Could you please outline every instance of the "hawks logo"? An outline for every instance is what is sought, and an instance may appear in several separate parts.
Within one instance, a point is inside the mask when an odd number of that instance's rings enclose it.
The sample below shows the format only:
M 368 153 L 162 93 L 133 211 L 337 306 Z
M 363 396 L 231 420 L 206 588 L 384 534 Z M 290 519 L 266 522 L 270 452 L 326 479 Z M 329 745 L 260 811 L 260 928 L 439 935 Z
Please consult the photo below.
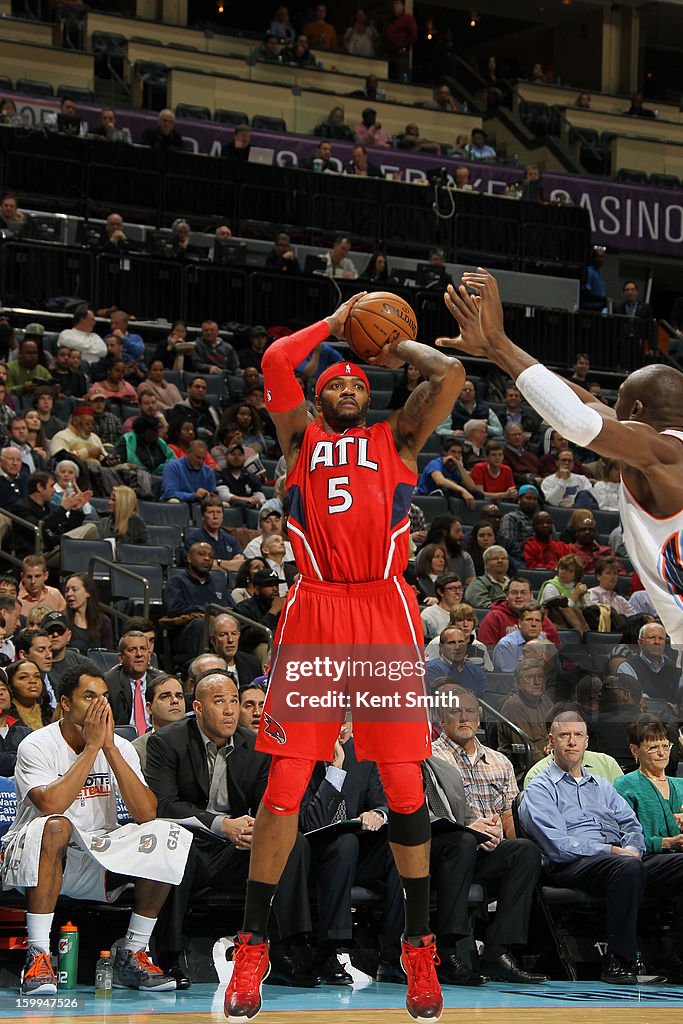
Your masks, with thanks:
M 683 607 L 683 543 L 682 532 L 673 534 L 665 541 L 660 550 L 658 569 L 670 592 L 674 597 L 679 605 Z
M 285 743 L 287 738 L 285 731 L 281 725 L 268 714 L 264 712 L 263 717 L 264 727 L 263 731 L 265 735 L 269 736 L 281 745 Z

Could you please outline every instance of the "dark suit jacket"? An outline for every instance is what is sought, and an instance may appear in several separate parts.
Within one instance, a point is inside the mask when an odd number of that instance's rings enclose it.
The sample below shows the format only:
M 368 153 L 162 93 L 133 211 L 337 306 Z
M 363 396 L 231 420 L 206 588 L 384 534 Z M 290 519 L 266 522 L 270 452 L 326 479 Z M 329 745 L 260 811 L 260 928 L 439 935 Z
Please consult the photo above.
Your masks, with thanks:
M 634 315 L 637 318 L 649 319 L 653 317 L 653 312 L 650 304 L 638 301 L 636 307 L 636 311 Z M 614 309 L 614 313 L 622 315 L 628 315 L 626 307 L 627 303 L 625 302 L 619 303 Z
M 178 820 L 197 817 L 207 828 L 211 827 L 215 814 L 206 810 L 209 793 L 208 769 L 204 743 L 195 717 L 187 717 L 151 735 L 147 744 L 146 781 L 158 799 L 157 816 Z M 228 791 L 231 817 L 239 817 L 247 813 L 255 815 L 266 788 L 270 761 L 269 756 L 255 750 L 255 736 L 248 730 L 238 727 L 233 737 L 234 749 L 227 759 Z
M 28 496 L 12 505 L 12 513 L 35 525 L 42 524 L 45 551 L 49 551 L 57 546 L 61 535 L 81 525 L 85 518 L 82 511 L 73 509 L 68 514 L 61 506 L 39 505 Z M 12 532 L 15 554 L 18 559 L 34 552 L 34 532 L 16 523 L 13 523 Z
M 427 762 L 438 781 L 448 801 L 452 814 L 457 822 L 464 825 L 469 825 L 477 818 L 468 805 L 467 806 L 462 778 L 457 768 L 438 756 L 432 755 Z
M 258 658 L 245 652 L 237 651 L 235 655 L 235 664 L 237 671 L 239 685 L 242 686 L 251 682 L 258 676 L 263 675 L 263 670 Z
M 119 664 L 105 673 L 103 677 L 109 689 L 110 702 L 114 716 L 115 725 L 126 725 L 130 723 L 132 711 L 132 692 L 130 686 L 130 678 Z M 147 681 L 151 681 L 161 673 L 157 670 L 149 668 L 146 673 Z
M 347 774 L 340 792 L 325 779 L 327 764 L 321 761 L 316 764 L 301 804 L 299 819 L 300 828 L 304 833 L 331 823 L 342 799 L 346 802 L 346 818 L 356 818 L 365 810 L 376 810 L 388 815 L 388 806 L 377 767 L 373 761 L 357 761 L 352 738 L 344 744 L 345 759 L 342 768 Z

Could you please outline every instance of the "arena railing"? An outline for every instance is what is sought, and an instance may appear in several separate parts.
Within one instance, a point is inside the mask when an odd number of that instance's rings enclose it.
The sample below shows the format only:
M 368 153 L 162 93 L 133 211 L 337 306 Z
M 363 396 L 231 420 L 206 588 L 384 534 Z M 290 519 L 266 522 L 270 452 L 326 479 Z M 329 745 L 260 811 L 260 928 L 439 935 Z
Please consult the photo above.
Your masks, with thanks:
M 3 508 L 0 512 L 0 516 L 4 516 L 8 518 L 13 522 L 18 524 L 28 531 L 31 531 L 34 535 L 34 554 L 43 554 L 43 543 L 42 528 L 40 524 L 34 524 L 27 520 L 17 515 L 7 508 Z M 21 568 L 22 564 L 22 560 L 17 558 L 13 553 L 3 550 L 2 554 L 6 558 L 14 565 Z
M 142 584 L 143 589 L 142 608 L 141 615 L 145 618 L 149 618 L 150 602 L 150 583 L 144 576 L 134 572 L 122 565 L 95 555 L 88 562 L 88 573 L 92 578 L 95 564 L 104 565 L 109 571 L 113 570 L 118 574 Z M 130 617 L 113 605 L 102 603 L 101 607 L 118 619 L 124 620 Z

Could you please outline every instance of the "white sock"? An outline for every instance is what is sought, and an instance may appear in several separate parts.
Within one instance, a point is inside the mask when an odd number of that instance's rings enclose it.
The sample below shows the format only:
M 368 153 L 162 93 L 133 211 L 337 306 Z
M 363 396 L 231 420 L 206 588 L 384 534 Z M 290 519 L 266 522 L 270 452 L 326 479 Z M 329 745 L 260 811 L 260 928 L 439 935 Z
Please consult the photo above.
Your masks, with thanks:
M 26 912 L 26 919 L 29 947 L 34 946 L 48 954 L 50 953 L 50 933 L 54 915 L 53 913 L 47 914 L 41 914 Z
M 145 917 L 133 912 L 131 916 L 128 929 L 124 939 L 119 944 L 119 948 L 136 952 L 146 949 L 157 920 L 158 919 Z

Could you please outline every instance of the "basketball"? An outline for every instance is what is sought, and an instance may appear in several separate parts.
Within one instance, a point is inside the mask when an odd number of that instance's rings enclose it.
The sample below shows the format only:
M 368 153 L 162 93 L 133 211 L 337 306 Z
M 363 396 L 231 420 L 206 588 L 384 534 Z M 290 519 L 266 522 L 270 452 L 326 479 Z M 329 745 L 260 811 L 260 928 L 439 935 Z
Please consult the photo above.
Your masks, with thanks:
M 345 325 L 345 338 L 355 355 L 365 360 L 377 355 L 385 345 L 403 338 L 415 340 L 417 333 L 417 320 L 414 311 L 406 301 L 391 292 L 378 291 L 369 293 L 358 301 L 353 307 Z

